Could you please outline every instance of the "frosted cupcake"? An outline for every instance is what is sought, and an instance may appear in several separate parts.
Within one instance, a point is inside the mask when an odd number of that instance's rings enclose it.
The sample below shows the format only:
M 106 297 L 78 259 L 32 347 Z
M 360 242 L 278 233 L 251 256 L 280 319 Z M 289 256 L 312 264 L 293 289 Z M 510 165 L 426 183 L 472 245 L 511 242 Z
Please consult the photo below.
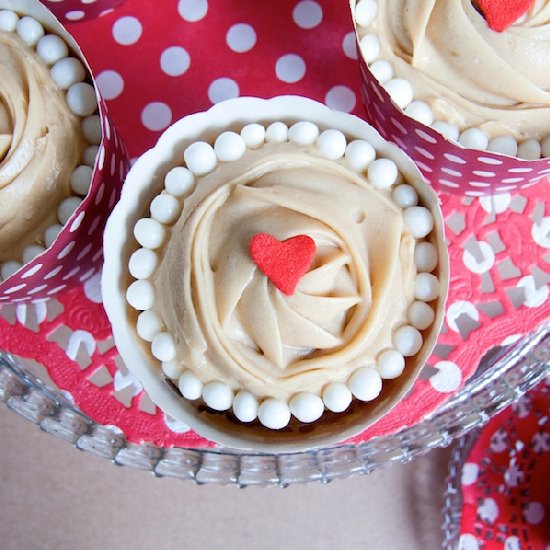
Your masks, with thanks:
M 120 353 L 159 407 L 212 440 L 238 447 L 295 449 L 336 442 L 360 431 L 399 401 L 426 359 L 437 335 L 447 284 L 447 262 L 437 202 L 406 158 L 386 143 L 362 121 L 302 98 L 279 98 L 269 101 L 245 98 L 218 105 L 206 113 L 186 118 L 167 131 L 155 148 L 136 163 L 127 180 L 122 197 L 107 225 L 104 279 L 105 302 Z
M 71 52 L 65 40 L 56 34 L 49 33 L 37 19 L 8 10 L 0 10 L 0 276 L 5 280 L 49 247 L 80 204 L 90 187 L 94 164 L 101 139 L 100 123 L 95 92 L 86 69 L 78 55 Z
M 550 3 L 542 0 L 528 3 L 512 13 L 510 7 L 491 2 L 454 1 L 425 3 L 408 0 L 381 2 L 374 0 L 351 2 L 359 43 L 359 52 L 370 73 L 389 95 L 395 107 L 396 126 L 388 131 L 404 141 L 408 153 L 432 171 L 420 167 L 430 181 L 448 181 L 447 189 L 472 190 L 471 181 L 478 182 L 477 191 L 505 191 L 534 183 L 547 173 L 550 148 L 550 44 L 549 38 Z M 462 174 L 462 182 L 451 174 L 440 173 L 439 164 L 445 162 L 448 170 L 453 170 L 448 161 L 437 157 L 439 152 L 423 155 L 414 151 L 414 146 L 444 145 L 440 140 L 419 141 L 417 132 L 422 125 L 432 128 L 438 133 L 426 132 L 431 137 L 441 136 L 465 149 L 488 152 L 489 161 L 479 163 L 480 153 L 463 156 L 473 169 Z M 379 125 L 388 124 L 389 111 L 381 107 L 376 95 L 368 85 L 363 91 L 371 119 L 383 118 Z M 530 162 L 506 164 L 501 155 Z M 478 176 L 473 171 L 483 172 L 483 163 L 487 172 L 495 172 L 494 176 Z M 399 109 L 419 124 L 412 124 L 399 113 Z M 506 170 L 491 170 L 491 166 L 503 166 Z M 447 148 L 447 155 L 461 152 Z M 368 80 L 364 66 L 363 77 Z

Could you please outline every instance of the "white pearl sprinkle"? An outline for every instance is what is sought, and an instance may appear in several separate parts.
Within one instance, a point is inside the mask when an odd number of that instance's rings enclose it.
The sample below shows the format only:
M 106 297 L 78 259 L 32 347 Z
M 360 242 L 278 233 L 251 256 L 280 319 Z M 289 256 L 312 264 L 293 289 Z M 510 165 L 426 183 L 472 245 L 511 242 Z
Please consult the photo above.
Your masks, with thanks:
M 66 99 L 70 109 L 77 115 L 83 117 L 91 115 L 97 110 L 97 102 L 94 87 L 85 82 L 78 82 L 70 87 L 67 92 Z
M 175 167 L 166 174 L 164 182 L 166 190 L 172 195 L 176 197 L 180 197 L 189 193 L 193 187 L 195 182 L 195 179 L 191 171 L 184 167 Z
M 410 103 L 412 102 L 414 94 L 412 86 L 408 80 L 400 78 L 394 78 L 385 84 L 385 88 L 394 103 L 398 106 L 403 109 Z
M 429 273 L 419 273 L 416 278 L 415 282 L 414 295 L 416 299 L 428 302 L 434 300 L 439 297 L 440 291 L 440 286 L 437 277 Z
M 179 378 L 178 383 L 178 387 L 183 397 L 189 400 L 195 400 L 201 397 L 203 388 L 203 384 L 193 373 L 189 372 L 183 372 Z
M 414 206 L 417 206 L 419 198 L 417 193 L 414 187 L 408 184 L 400 184 L 395 187 L 392 192 L 392 198 L 394 202 L 404 209 Z
M 179 216 L 181 209 L 178 199 L 169 194 L 160 194 L 155 197 L 151 203 L 150 208 L 152 218 L 166 225 L 171 224 L 176 221 Z
M 410 103 L 405 109 L 405 113 L 412 118 L 420 123 L 428 126 L 432 124 L 434 119 L 432 110 L 430 106 L 425 102 L 420 100 L 415 100 Z
M 288 127 L 284 123 L 280 122 L 273 122 L 266 130 L 265 141 L 268 143 L 283 143 L 288 140 Z
M 540 159 L 541 155 L 541 145 L 539 141 L 535 139 L 529 139 L 519 144 L 518 149 L 517 156 L 522 159 L 529 160 L 536 160 Z
M 140 248 L 131 255 L 129 262 L 129 271 L 132 276 L 137 279 L 145 279 L 151 276 L 157 265 L 158 261 L 158 257 L 152 250 L 145 248 Z
M 405 365 L 405 360 L 402 354 L 395 350 L 389 349 L 380 353 L 377 358 L 377 369 L 382 379 L 394 379 L 399 377 L 403 372 Z
M 362 27 L 365 27 L 371 24 L 377 14 L 378 9 L 378 5 L 376 0 L 360 0 L 355 7 L 355 18 L 356 24 Z
M 262 425 L 271 429 L 281 429 L 287 426 L 291 418 L 291 414 L 287 404 L 274 398 L 268 398 L 259 406 L 258 413 L 258 418 Z
M 518 149 L 518 144 L 516 140 L 513 136 L 500 136 L 494 138 L 490 140 L 488 146 L 486 150 L 514 157 L 517 155 Z
M 550 158 L 550 136 L 546 136 L 542 141 L 541 144 L 541 148 L 542 156 L 545 158 Z
M 228 131 L 220 134 L 216 139 L 214 145 L 214 150 L 219 161 L 235 161 L 241 158 L 246 151 L 246 144 L 243 138 L 238 133 Z
M 183 366 L 177 359 L 173 359 L 169 361 L 163 361 L 161 364 L 162 371 L 164 375 L 173 380 L 178 380 L 183 372 Z
M 61 230 L 62 230 L 63 226 L 58 224 L 50 226 L 45 230 L 44 237 L 45 244 L 48 249 L 54 242 Z
M 481 129 L 473 127 L 465 130 L 461 133 L 458 141 L 463 147 L 468 148 L 481 150 L 485 150 L 487 148 L 489 140 L 488 136 Z
M 44 30 L 41 24 L 35 18 L 28 16 L 24 16 L 17 22 L 16 29 L 17 32 L 23 41 L 29 46 L 34 46 L 44 34 Z
M 446 138 L 451 141 L 458 142 L 460 134 L 460 130 L 456 125 L 442 121 L 437 121 L 433 123 L 432 127 Z
M 258 415 L 259 404 L 255 396 L 250 391 L 238 391 L 233 400 L 232 410 L 238 420 L 245 423 L 254 421 Z
M 207 406 L 214 410 L 221 411 L 226 411 L 231 407 L 233 399 L 233 392 L 227 385 L 218 381 L 214 381 L 206 384 L 203 389 L 202 396 L 204 401 Z
M 397 179 L 398 171 L 396 164 L 391 159 L 381 158 L 372 162 L 368 167 L 367 175 L 370 182 L 373 186 L 379 189 L 385 189 L 391 187 Z
M 380 394 L 382 387 L 382 380 L 376 369 L 369 367 L 363 367 L 356 370 L 351 376 L 348 381 L 348 386 L 355 397 L 361 401 L 371 401 L 376 398 Z
M 91 183 L 93 171 L 91 167 L 84 165 L 80 165 L 73 171 L 70 177 L 70 185 L 73 192 L 79 195 L 84 196 L 88 193 Z
M 437 266 L 438 256 L 436 247 L 431 242 L 420 242 L 416 244 L 414 252 L 414 259 L 418 272 L 432 272 L 435 268 Z
M 38 245 L 29 245 L 24 248 L 23 253 L 23 263 L 25 264 L 30 262 L 36 257 L 45 251 L 45 247 Z
M 3 280 L 5 280 L 17 272 L 22 266 L 22 264 L 18 262 L 10 260 L 3 263 L 0 269 L 0 274 Z
M 152 249 L 158 248 L 162 243 L 165 237 L 165 228 L 156 220 L 149 218 L 141 218 L 136 224 L 134 228 L 134 235 L 139 244 L 145 248 Z
M 391 63 L 385 60 L 377 60 L 370 66 L 370 70 L 374 77 L 378 80 L 380 84 L 384 85 L 392 79 L 394 75 L 393 70 Z
M 68 197 L 61 202 L 58 206 L 57 211 L 57 217 L 59 221 L 62 225 L 65 225 L 76 210 L 80 205 L 82 201 L 79 197 Z
M 154 303 L 154 290 L 151 284 L 145 280 L 139 280 L 132 283 L 127 289 L 126 296 L 127 301 L 134 309 L 142 311 L 150 309 Z
M 266 132 L 265 128 L 261 125 L 257 123 L 252 123 L 247 125 L 242 128 L 240 134 L 244 141 L 247 147 L 251 149 L 255 149 L 263 145 L 265 138 Z
M 318 395 L 308 392 L 300 392 L 292 397 L 289 402 L 289 407 L 290 411 L 300 422 L 307 423 L 313 422 L 322 416 L 324 409 L 324 405 L 322 400 Z
M 101 123 L 99 115 L 92 115 L 83 119 L 81 127 L 84 135 L 88 142 L 91 144 L 99 145 L 101 141 L 102 134 L 101 127 Z
M 176 356 L 176 349 L 172 335 L 166 332 L 161 332 L 154 337 L 151 344 L 151 351 L 154 357 L 155 357 L 161 361 L 168 361 L 173 360 Z
M 38 42 L 36 47 L 36 51 L 43 61 L 49 65 L 51 65 L 68 56 L 69 51 L 67 45 L 59 36 L 50 34 L 42 37 Z
M 330 129 L 322 132 L 316 141 L 316 146 L 322 154 L 325 157 L 332 160 L 337 160 L 343 157 L 345 153 L 347 144 L 345 135 L 341 131 L 334 129 Z
M 423 343 L 423 339 L 421 334 L 414 326 L 404 325 L 394 331 L 392 340 L 394 346 L 399 353 L 406 357 L 415 356 L 420 350 Z
M 163 324 L 157 315 L 150 310 L 144 310 L 138 317 L 136 327 L 138 335 L 144 340 L 151 343 L 157 335 L 163 330 Z
M 212 146 L 203 141 L 197 141 L 190 145 L 184 152 L 184 159 L 188 169 L 195 175 L 204 175 L 214 170 L 217 165 L 217 159 L 216 154 Z
M 405 224 L 413 236 L 418 239 L 425 237 L 431 232 L 434 226 L 434 222 L 433 217 L 428 208 L 420 206 L 416 206 L 405 209 L 403 215 Z
M 82 159 L 85 165 L 90 166 L 92 169 L 95 165 L 95 162 L 99 152 L 99 147 L 96 145 L 90 145 L 85 149 L 83 154 Z
M 12 11 L 8 10 L 2 10 L 0 13 L 0 31 L 11 32 L 15 31 L 18 23 L 19 19 L 18 15 Z
M 429 305 L 422 301 L 414 301 L 409 307 L 407 311 L 407 318 L 412 326 L 419 330 L 424 330 L 432 324 L 435 318 L 435 314 L 433 310 Z
M 360 41 L 360 48 L 362 55 L 364 59 L 367 63 L 371 63 L 376 60 L 379 56 L 380 52 L 380 40 L 376 34 L 366 34 Z
M 86 72 L 80 60 L 72 57 L 65 57 L 54 64 L 50 71 L 51 77 L 60 89 L 65 90 L 69 89 L 73 84 L 81 82 L 86 78 Z
M 352 400 L 352 393 L 345 383 L 334 382 L 329 384 L 324 388 L 322 396 L 323 401 L 327 409 L 335 413 L 339 413 L 345 411 L 349 406 Z
M 360 172 L 366 171 L 369 165 L 374 161 L 376 154 L 374 147 L 366 141 L 358 139 L 350 142 L 346 147 L 345 156 L 352 168 Z
M 298 145 L 308 146 L 314 144 L 319 135 L 319 130 L 317 126 L 311 122 L 307 121 L 301 121 L 294 124 L 288 131 L 288 140 L 295 143 Z

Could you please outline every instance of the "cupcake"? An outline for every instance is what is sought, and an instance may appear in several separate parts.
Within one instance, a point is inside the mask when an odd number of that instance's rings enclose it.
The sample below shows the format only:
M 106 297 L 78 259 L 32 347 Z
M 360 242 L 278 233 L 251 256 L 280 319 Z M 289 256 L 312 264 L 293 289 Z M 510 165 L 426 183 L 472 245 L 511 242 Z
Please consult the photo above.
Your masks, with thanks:
M 60 262 L 76 245 L 67 235 L 76 232 L 83 217 L 81 203 L 89 193 L 102 140 L 102 126 L 95 89 L 86 63 L 68 35 L 49 13 L 37 2 L 0 2 L 0 283 L 0 297 L 5 300 L 41 297 L 41 290 L 51 292 L 57 285 L 49 267 L 58 269 Z M 57 241 L 64 246 L 50 259 L 43 254 Z M 51 275 L 42 290 L 43 280 L 29 278 L 40 271 L 42 276 Z M 31 274 L 21 269 L 34 261 Z M 65 228 L 65 237 L 58 238 Z M 72 262 L 70 269 L 74 269 L 77 262 Z
M 434 345 L 441 319 L 448 278 L 442 223 L 435 196 L 425 185 L 410 160 L 357 117 L 332 111 L 313 101 L 293 96 L 266 100 L 242 98 L 219 104 L 205 113 L 189 116 L 168 129 L 154 148 L 139 159 L 128 175 L 122 196 L 109 219 L 105 234 L 104 301 L 120 354 L 159 408 L 213 441 L 238 448 L 291 450 L 331 444 L 356 434 L 389 410 L 407 391 Z
M 379 3 L 375 0 L 361 0 L 351 3 L 357 34 L 363 78 L 363 94 L 369 119 L 386 137 L 399 143 L 417 163 L 429 181 L 447 191 L 468 192 L 473 195 L 489 192 L 504 192 L 536 183 L 550 172 L 550 43 L 547 39 L 550 7 L 546 1 L 512 3 L 459 1 L 422 4 L 405 0 Z

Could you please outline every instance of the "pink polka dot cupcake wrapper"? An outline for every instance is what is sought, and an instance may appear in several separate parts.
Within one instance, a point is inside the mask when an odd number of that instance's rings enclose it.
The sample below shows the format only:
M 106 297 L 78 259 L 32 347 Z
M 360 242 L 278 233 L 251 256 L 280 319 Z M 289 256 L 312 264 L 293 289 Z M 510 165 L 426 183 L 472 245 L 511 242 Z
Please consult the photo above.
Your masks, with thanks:
M 59 20 L 65 23 L 74 22 L 85 21 L 106 15 L 127 0 L 42 0 L 42 3 L 52 11 Z
M 366 112 L 366 120 L 377 129 L 384 138 L 395 143 L 410 156 L 430 184 L 439 191 L 476 197 L 480 196 L 512 192 L 529 187 L 550 176 L 550 158 L 543 158 L 536 160 L 527 160 L 483 150 L 469 149 L 448 140 L 435 130 L 406 115 L 392 100 L 389 95 L 369 69 L 363 57 L 359 55 L 361 82 L 361 93 Z M 359 41 L 357 47 L 360 52 Z
M 101 268 L 103 260 L 103 229 L 109 213 L 119 197 L 121 188 L 129 165 L 127 154 L 112 122 L 105 101 L 100 97 L 97 87 L 93 81 L 98 103 L 97 113 L 100 117 L 102 136 L 93 170 L 91 184 L 88 192 L 78 207 L 67 221 L 51 246 L 0 283 L 0 304 L 39 301 L 49 298 L 68 287 L 82 284 Z M 0 10 L 6 9 L 31 16 L 42 24 L 47 31 L 61 37 L 81 60 L 91 75 L 88 63 L 74 40 L 52 13 L 36 0 L 0 0 Z

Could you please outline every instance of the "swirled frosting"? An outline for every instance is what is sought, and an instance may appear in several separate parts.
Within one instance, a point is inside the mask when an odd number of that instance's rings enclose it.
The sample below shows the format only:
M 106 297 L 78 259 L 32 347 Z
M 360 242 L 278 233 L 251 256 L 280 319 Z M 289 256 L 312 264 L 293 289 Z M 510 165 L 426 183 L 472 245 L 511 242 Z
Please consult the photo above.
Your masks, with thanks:
M 57 222 L 56 207 L 65 198 L 71 195 L 69 184 L 69 176 L 79 161 L 84 145 L 80 132 L 78 117 L 72 113 L 67 105 L 63 92 L 59 90 L 50 76 L 48 68 L 30 47 L 25 45 L 15 33 L 0 33 L 0 261 L 15 259 L 20 259 L 23 248 L 29 244 L 42 242 L 44 230 Z
M 416 270 L 414 259 L 414 239 L 404 225 L 402 210 L 392 201 L 388 190 L 377 190 L 342 161 L 328 161 L 314 151 L 288 144 L 266 145 L 257 151 L 248 150 L 240 160 L 224 164 L 224 168 L 203 176 L 185 201 L 182 213 L 173 227 L 154 278 L 155 310 L 172 336 L 185 369 L 195 372 L 202 381 L 219 380 L 235 390 L 245 388 L 259 397 L 268 395 L 286 401 L 298 391 L 320 392 L 326 382 L 343 381 L 358 367 L 373 365 L 379 352 L 392 346 L 392 330 L 406 321 L 406 309 L 413 299 Z M 281 241 L 303 233 L 314 239 L 317 249 L 313 264 L 291 296 L 285 296 L 272 285 L 250 258 L 248 244 L 253 235 L 265 231 Z
M 378 3 L 378 15 L 371 27 L 364 31 L 378 34 L 380 41 L 380 58 L 392 62 L 396 75 L 411 81 L 416 97 L 430 103 L 436 119 L 445 120 L 462 128 L 478 126 L 491 136 L 513 134 L 517 139 L 540 138 L 547 136 L 550 126 L 550 1 L 537 0 L 524 18 L 500 34 L 492 30 L 470 0 L 394 0 Z

